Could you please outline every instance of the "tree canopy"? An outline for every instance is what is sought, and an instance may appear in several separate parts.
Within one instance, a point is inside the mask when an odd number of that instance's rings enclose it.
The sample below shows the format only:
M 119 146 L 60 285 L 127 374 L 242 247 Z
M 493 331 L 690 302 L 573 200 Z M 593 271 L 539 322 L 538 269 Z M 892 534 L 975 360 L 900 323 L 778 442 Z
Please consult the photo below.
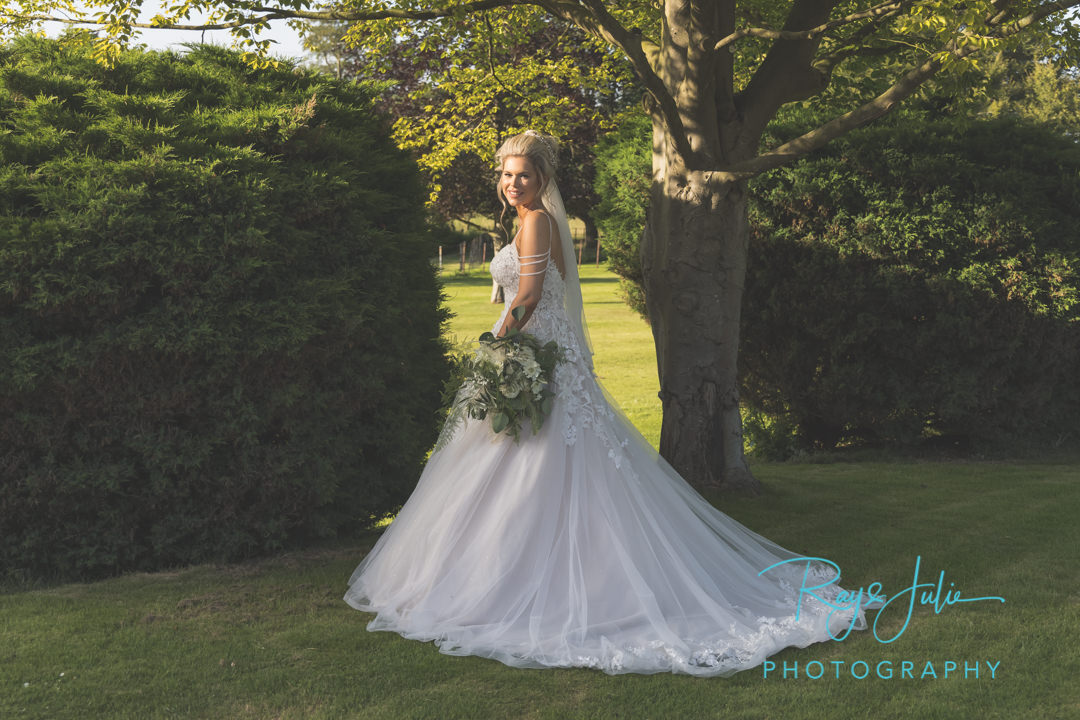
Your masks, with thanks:
M 390 35 L 355 35 L 345 23 L 321 24 L 305 40 L 324 61 L 324 68 L 342 77 L 361 78 L 379 87 L 379 108 L 394 117 L 395 137 L 401 147 L 413 151 L 431 179 L 431 204 L 443 218 L 466 219 L 477 213 L 498 214 L 500 208 L 489 182 L 491 159 L 501 139 L 514 130 L 531 128 L 560 137 L 564 162 L 559 169 L 560 188 L 569 211 L 591 224 L 589 213 L 597 200 L 593 191 L 592 150 L 600 135 L 611 129 L 623 111 L 640 108 L 641 89 L 627 66 L 616 61 L 610 48 L 594 41 L 577 26 L 533 14 L 526 25 L 489 20 L 482 25 L 483 34 L 457 41 L 422 23 Z
M 0 0 L 0 30 L 9 35 L 35 28 L 47 20 L 101 28 L 94 54 L 103 61 L 110 62 L 138 28 L 228 29 L 253 62 L 267 63 L 271 42 L 262 35 L 271 22 L 288 22 L 303 33 L 319 22 L 348 23 L 347 41 L 375 60 L 392 61 L 384 51 L 411 45 L 412 53 L 428 53 L 435 47 L 451 54 L 437 71 L 475 89 L 480 103 L 496 85 L 515 90 L 532 122 L 542 126 L 561 112 L 561 99 L 533 90 L 537 78 L 596 89 L 598 78 L 617 76 L 629 68 L 639 77 L 678 150 L 689 157 L 702 154 L 688 139 L 677 101 L 660 72 L 666 36 L 688 58 L 709 63 L 719 99 L 732 104 L 727 110 L 718 102 L 718 111 L 752 112 L 751 125 L 762 128 L 782 104 L 827 92 L 835 69 L 846 63 L 869 63 L 890 79 L 887 89 L 868 99 L 855 88 L 841 88 L 855 107 L 784 145 L 738 163 L 724 163 L 721 157 L 699 159 L 737 177 L 746 177 L 786 163 L 890 109 L 930 77 L 960 61 L 973 62 L 976 51 L 1004 47 L 1024 32 L 1037 33 L 1058 56 L 1080 57 L 1080 28 L 1071 20 L 1080 0 L 863 0 L 777 3 L 766 0 L 724 0 L 696 5 L 684 0 L 626 0 L 617 3 L 589 0 L 355 0 L 328 5 L 307 0 L 275 0 L 258 4 L 240 0 L 184 0 L 167 6 L 147 22 L 138 20 L 143 2 L 126 0 L 87 0 L 82 11 L 66 0 Z M 495 47 L 521 44 L 547 17 L 579 29 L 604 60 L 599 67 L 585 67 L 545 52 L 543 47 L 515 59 L 514 65 L 455 67 L 455 57 L 493 55 Z M 458 103 L 445 123 L 419 122 L 411 130 L 429 144 L 433 135 L 451 130 L 459 135 L 479 109 L 473 103 Z M 477 126 L 464 142 L 491 145 L 493 128 Z M 461 144 L 435 140 L 447 165 Z

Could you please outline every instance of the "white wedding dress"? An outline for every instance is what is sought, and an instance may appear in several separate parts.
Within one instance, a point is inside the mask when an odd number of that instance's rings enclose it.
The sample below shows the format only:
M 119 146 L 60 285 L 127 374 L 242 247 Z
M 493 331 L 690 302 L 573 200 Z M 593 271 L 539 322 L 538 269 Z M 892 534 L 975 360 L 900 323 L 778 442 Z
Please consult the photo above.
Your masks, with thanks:
M 711 506 L 674 471 L 611 403 L 599 385 L 563 306 L 564 281 L 554 261 L 547 260 L 542 298 L 523 330 L 565 347 L 569 359 L 554 372 L 556 395 L 553 412 L 535 436 L 526 424 L 519 442 L 492 432 L 489 422 L 466 419 L 446 445 L 432 454 L 411 497 L 352 576 L 345 599 L 353 608 L 376 614 L 367 629 L 395 631 L 408 638 L 435 642 L 444 654 L 486 656 L 517 667 L 591 667 L 611 674 L 674 672 L 698 675 L 726 675 L 761 664 L 766 657 L 788 646 L 804 647 L 867 626 L 861 609 L 838 610 L 805 594 L 797 607 L 804 575 L 822 582 L 834 573 L 826 567 L 789 564 L 758 574 L 775 563 L 798 556 L 757 535 Z M 518 289 L 519 257 L 512 241 L 492 258 L 491 274 L 505 289 L 505 308 L 493 331 L 498 332 Z M 832 585 L 816 594 L 831 600 L 839 589 Z

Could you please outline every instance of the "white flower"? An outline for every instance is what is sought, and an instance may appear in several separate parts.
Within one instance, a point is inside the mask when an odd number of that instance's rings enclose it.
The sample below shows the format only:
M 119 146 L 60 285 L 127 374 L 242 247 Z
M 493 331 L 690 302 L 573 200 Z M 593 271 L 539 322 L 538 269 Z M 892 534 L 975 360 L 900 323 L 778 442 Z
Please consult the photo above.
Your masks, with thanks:
M 475 357 L 477 362 L 482 365 L 490 365 L 500 371 L 505 361 L 504 355 L 497 349 L 493 348 L 488 344 L 482 342 L 476 350 Z
M 504 383 L 499 386 L 501 391 L 504 396 L 511 399 L 517 397 L 521 390 L 516 384 Z

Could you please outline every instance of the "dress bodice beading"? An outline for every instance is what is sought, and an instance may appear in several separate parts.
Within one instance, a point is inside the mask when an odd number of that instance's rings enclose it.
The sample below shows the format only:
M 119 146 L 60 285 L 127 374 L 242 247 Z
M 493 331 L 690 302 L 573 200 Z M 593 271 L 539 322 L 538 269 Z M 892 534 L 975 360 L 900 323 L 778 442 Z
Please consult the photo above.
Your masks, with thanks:
M 524 329 L 544 341 L 555 340 L 563 347 L 572 350 L 576 356 L 580 350 L 574 337 L 563 306 L 564 281 L 549 251 L 541 256 L 531 256 L 519 257 L 515 242 L 510 242 L 495 255 L 490 265 L 491 276 L 504 288 L 504 309 L 493 329 L 495 333 L 500 329 L 518 292 L 519 286 L 520 265 L 525 263 L 528 273 L 545 272 L 541 299 Z M 539 261 L 533 257 L 543 257 Z
M 545 277 L 540 301 L 522 330 L 534 335 L 543 342 L 554 340 L 565 352 L 566 360 L 557 366 L 553 376 L 553 384 L 562 408 L 562 432 L 567 445 L 575 444 L 581 427 L 594 427 L 607 447 L 609 458 L 617 467 L 623 465 L 623 452 L 628 440 L 609 422 L 596 422 L 602 418 L 614 420 L 614 413 L 594 377 L 591 360 L 581 346 L 568 318 L 563 303 L 565 283 L 556 263 L 548 256 L 537 263 L 531 256 L 519 257 L 515 242 L 510 242 L 493 257 L 490 267 L 491 276 L 504 290 L 504 309 L 492 331 L 497 334 L 503 325 L 519 289 L 520 268 L 523 264 L 528 272 L 544 263 Z

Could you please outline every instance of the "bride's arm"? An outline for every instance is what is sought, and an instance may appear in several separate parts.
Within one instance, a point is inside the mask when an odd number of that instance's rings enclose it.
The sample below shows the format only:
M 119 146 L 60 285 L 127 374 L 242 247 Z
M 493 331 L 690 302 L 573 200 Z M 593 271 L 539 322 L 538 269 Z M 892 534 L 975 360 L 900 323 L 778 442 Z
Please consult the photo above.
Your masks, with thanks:
M 527 323 L 541 298 L 545 275 L 551 248 L 550 227 L 549 221 L 544 213 L 535 211 L 527 214 L 518 241 L 519 271 L 518 291 L 505 318 L 499 337 L 503 336 L 512 328 L 522 329 Z M 514 308 L 519 306 L 524 308 L 524 314 L 519 321 L 512 314 Z

